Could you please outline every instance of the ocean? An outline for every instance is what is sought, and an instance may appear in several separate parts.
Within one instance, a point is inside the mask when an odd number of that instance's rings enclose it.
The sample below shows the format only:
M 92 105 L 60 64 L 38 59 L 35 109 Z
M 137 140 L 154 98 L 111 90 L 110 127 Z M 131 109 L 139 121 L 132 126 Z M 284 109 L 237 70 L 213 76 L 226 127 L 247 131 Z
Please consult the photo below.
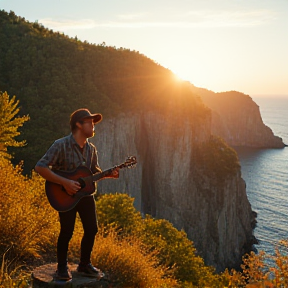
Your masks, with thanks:
M 288 147 L 281 149 L 264 149 L 236 148 L 240 160 L 242 177 L 246 183 L 247 195 L 252 207 L 253 211 L 257 212 L 257 225 L 254 231 L 254 235 L 259 241 L 259 245 L 255 246 L 258 251 L 262 250 L 267 254 L 274 255 L 275 247 L 280 240 L 284 239 L 288 239 Z M 271 128 L 274 134 L 282 138 L 284 143 L 288 145 L 288 98 L 279 98 L 275 97 L 252 97 L 255 103 L 260 107 L 260 111 L 264 124 Z

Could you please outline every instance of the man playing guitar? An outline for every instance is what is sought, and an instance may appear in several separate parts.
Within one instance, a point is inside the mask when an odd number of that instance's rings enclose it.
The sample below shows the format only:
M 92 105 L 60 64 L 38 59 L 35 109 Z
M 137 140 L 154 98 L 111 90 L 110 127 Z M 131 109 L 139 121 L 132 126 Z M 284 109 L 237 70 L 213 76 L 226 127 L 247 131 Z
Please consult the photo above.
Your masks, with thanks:
M 55 171 L 72 171 L 81 166 L 85 166 L 91 170 L 92 174 L 102 173 L 102 171 L 99 166 L 96 147 L 87 139 L 94 136 L 94 125 L 102 120 L 102 114 L 91 114 L 88 109 L 81 108 L 73 112 L 70 117 L 70 122 L 71 134 L 55 141 L 42 158 L 37 163 L 35 167 L 35 171 L 48 181 L 62 186 L 63 193 L 72 197 L 82 188 L 79 181 L 61 176 Z M 72 237 L 77 211 L 79 214 L 83 225 L 84 233 L 81 243 L 81 253 L 80 260 L 77 271 L 86 275 L 99 278 L 103 277 L 104 273 L 92 265 L 90 259 L 95 237 L 98 230 L 95 203 L 93 196 L 89 194 L 81 198 L 71 210 L 59 212 L 60 226 L 61 226 L 57 244 L 57 263 L 56 280 L 70 281 L 72 277 L 67 265 L 67 257 L 69 241 Z M 114 169 L 110 169 L 108 175 L 107 172 L 103 178 L 119 178 L 119 168 L 115 167 Z

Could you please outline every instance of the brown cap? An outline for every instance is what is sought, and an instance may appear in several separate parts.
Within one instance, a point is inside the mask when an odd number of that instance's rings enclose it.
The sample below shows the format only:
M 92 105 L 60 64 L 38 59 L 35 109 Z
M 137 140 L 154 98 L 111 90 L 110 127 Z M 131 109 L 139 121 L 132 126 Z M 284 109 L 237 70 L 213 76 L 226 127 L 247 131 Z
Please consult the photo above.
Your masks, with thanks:
M 89 110 L 85 108 L 81 108 L 73 112 L 70 117 L 70 126 L 72 130 L 75 128 L 77 122 L 80 122 L 85 119 L 93 119 L 94 125 L 102 120 L 102 115 L 100 114 L 91 114 Z

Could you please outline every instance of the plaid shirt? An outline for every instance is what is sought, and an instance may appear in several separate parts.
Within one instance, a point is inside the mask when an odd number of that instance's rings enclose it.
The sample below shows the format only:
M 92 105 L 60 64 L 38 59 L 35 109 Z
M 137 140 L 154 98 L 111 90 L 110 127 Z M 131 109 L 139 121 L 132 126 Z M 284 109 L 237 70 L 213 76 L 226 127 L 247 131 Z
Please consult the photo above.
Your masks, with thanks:
M 91 143 L 87 140 L 85 145 L 82 150 L 71 133 L 71 134 L 55 141 L 52 145 L 47 151 L 45 155 L 37 162 L 36 166 L 46 167 L 55 170 L 70 171 L 75 170 L 78 166 L 83 165 L 88 167 L 94 175 L 97 172 L 101 172 L 98 162 L 98 157 L 96 147 Z

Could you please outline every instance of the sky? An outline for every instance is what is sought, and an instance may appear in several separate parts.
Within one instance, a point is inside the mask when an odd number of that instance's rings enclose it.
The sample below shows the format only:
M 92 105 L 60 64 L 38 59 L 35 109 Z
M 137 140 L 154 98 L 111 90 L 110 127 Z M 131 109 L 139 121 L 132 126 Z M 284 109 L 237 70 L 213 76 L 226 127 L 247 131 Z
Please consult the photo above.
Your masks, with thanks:
M 16 15 L 23 17 L 30 22 L 36 21 L 48 28 L 90 43 L 100 44 L 104 42 L 108 46 L 121 47 L 136 51 L 150 58 L 160 65 L 169 69 L 182 79 L 190 82 L 196 86 L 219 92 L 234 90 L 253 96 L 266 95 L 288 96 L 288 0 L 141 0 L 24 0 L 0 0 L 0 9 L 7 12 L 14 11 Z

